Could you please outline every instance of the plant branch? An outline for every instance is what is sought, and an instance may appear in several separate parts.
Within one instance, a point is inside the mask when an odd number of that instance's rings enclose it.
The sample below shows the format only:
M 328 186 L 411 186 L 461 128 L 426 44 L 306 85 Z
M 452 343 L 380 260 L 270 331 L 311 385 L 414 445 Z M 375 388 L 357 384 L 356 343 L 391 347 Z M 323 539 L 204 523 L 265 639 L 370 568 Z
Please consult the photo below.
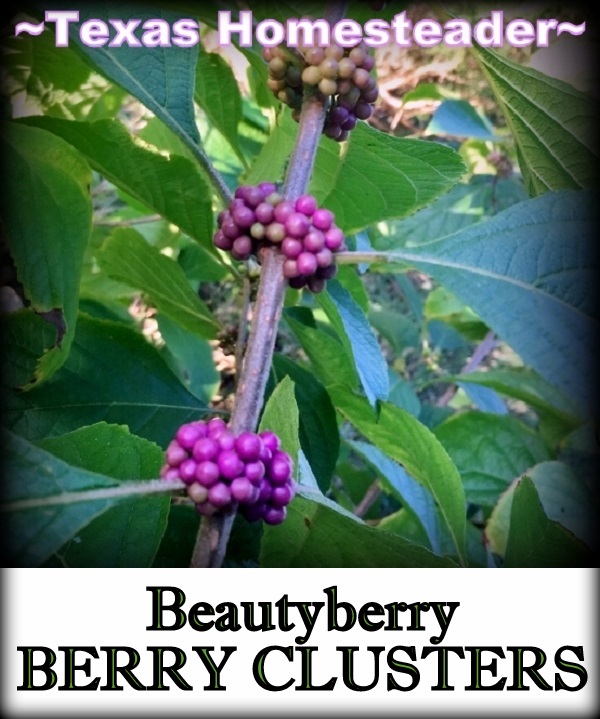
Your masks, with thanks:
M 231 429 L 236 434 L 245 431 L 254 431 L 257 425 L 272 360 L 278 326 L 281 315 L 286 286 L 283 270 L 284 257 L 278 248 L 265 248 L 261 255 L 262 267 L 258 293 L 251 322 L 250 337 L 236 393 L 234 409 L 231 421 Z M 286 199 L 294 199 L 307 191 L 325 119 L 328 101 L 324 96 L 305 87 L 305 93 L 299 125 L 297 140 L 288 165 L 283 192 Z M 191 563 L 191 567 L 217 567 L 222 564 L 235 515 L 235 509 L 231 514 L 204 518 L 197 539 Z M 345 3 L 329 2 L 326 13 L 328 19 L 334 21 L 344 16 Z
M 221 201 L 224 206 L 228 205 L 233 199 L 233 195 L 227 186 L 220 172 L 214 167 L 209 158 L 199 145 L 190 140 L 186 143 L 188 147 L 192 152 L 195 158 L 201 166 L 217 193 Z

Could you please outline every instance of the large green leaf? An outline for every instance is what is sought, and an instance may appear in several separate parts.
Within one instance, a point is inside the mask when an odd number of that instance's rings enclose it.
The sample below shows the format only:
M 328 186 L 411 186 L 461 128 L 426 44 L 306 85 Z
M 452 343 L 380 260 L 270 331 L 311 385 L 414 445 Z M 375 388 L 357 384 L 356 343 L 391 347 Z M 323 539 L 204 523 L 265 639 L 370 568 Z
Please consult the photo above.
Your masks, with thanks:
M 515 205 L 492 219 L 417 248 L 389 253 L 386 257 L 407 262 L 432 275 L 465 302 L 531 366 L 546 379 L 588 409 L 595 399 L 589 389 L 597 363 L 593 339 L 598 335 L 594 289 L 596 270 L 592 250 L 595 233 L 592 196 L 584 192 L 552 193 Z
M 5 182 L 1 204 L 3 220 L 12 256 L 30 308 L 11 320 L 14 332 L 20 336 L 28 333 L 31 325 L 41 323 L 25 314 L 36 312 L 54 326 L 53 338 L 43 329 L 44 343 L 39 341 L 25 368 L 20 368 L 20 384 L 38 383 L 48 379 L 67 359 L 75 331 L 79 294 L 79 286 L 84 254 L 90 234 L 92 210 L 89 193 L 91 175 L 88 165 L 70 145 L 46 131 L 7 122 L 2 128 L 1 139 Z
M 591 548 L 597 546 L 598 536 L 599 509 L 592 493 L 586 484 L 576 476 L 568 465 L 555 461 L 547 461 L 539 464 L 529 470 L 526 474 L 535 487 L 544 512 L 549 519 L 559 523 Z M 503 494 L 494 509 L 486 525 L 485 532 L 491 550 L 500 555 L 505 555 L 511 520 L 511 510 L 518 481 L 515 481 Z
M 472 411 L 455 415 L 436 427 L 434 432 L 456 465 L 463 481 L 466 499 L 471 502 L 487 506 L 493 506 L 499 496 L 515 478 L 538 463 L 550 458 L 543 442 L 538 434 L 513 417 Z
M 225 137 L 235 151 L 239 156 L 238 129 L 238 124 L 242 116 L 242 104 L 238 84 L 229 65 L 219 54 L 200 51 L 196 68 L 195 99 L 212 123 Z
M 178 13 L 154 7 L 148 9 L 135 4 L 108 2 L 87 3 L 80 11 L 80 22 L 70 24 L 70 39 L 95 69 L 122 87 L 138 99 L 188 144 L 198 146 L 199 136 L 194 117 L 193 95 L 196 63 L 198 55 L 198 47 L 182 48 L 172 44 L 166 47 L 129 47 L 126 42 L 120 47 L 89 47 L 80 41 L 79 28 L 81 23 L 91 18 L 107 19 L 116 17 L 125 21 L 135 18 L 145 21 L 152 19 L 163 20 L 170 26 L 181 17 Z M 144 31 L 141 24 L 134 34 L 140 38 Z
M 151 565 L 165 530 L 170 504 L 170 497 L 164 494 L 146 496 L 142 495 L 120 501 L 95 518 L 74 536 L 55 554 L 63 567 L 142 567 Z M 123 480 L 157 478 L 163 459 L 163 451 L 155 444 L 129 433 L 126 427 L 98 423 L 58 437 L 41 440 L 35 443 L 71 466 Z
M 69 359 L 51 381 L 27 393 L 7 393 L 4 399 L 5 421 L 10 428 L 32 440 L 63 434 L 83 426 L 101 421 L 127 425 L 132 432 L 166 447 L 179 425 L 197 419 L 209 409 L 187 391 L 163 361 L 157 351 L 137 332 L 119 323 L 94 319 L 80 315 L 75 339 Z
M 287 374 L 294 383 L 295 397 L 299 412 L 299 434 L 300 444 L 323 491 L 328 489 L 337 462 L 340 443 L 336 414 L 327 391 L 314 375 L 283 355 L 276 354 L 273 359 L 273 369 L 277 381 Z
M 379 400 L 387 399 L 389 391 L 389 383 L 387 366 L 376 338 L 361 307 L 356 303 L 348 290 L 335 279 L 328 283 L 327 291 L 318 296 L 319 303 L 336 329 L 348 355 L 352 357 L 359 378 L 364 391 L 372 406 Z
M 407 412 L 386 402 L 381 403 L 378 418 L 374 413 L 367 400 L 354 394 L 347 389 L 338 386 L 330 388 L 332 399 L 339 412 L 348 420 L 373 444 L 405 467 L 410 475 L 428 489 L 438 505 L 443 521 L 448 528 L 458 556 L 463 562 L 465 558 L 466 511 L 464 490 L 458 471 L 443 447 L 432 432 Z
M 51 132 L 65 140 L 78 150 L 88 161 L 93 169 L 148 208 L 158 213 L 209 249 L 213 250 L 211 239 L 213 227 L 213 219 L 210 191 L 196 164 L 187 158 L 174 154 L 167 157 L 149 149 L 134 138 L 118 120 L 100 120 L 96 122 L 75 122 L 46 117 L 31 117 L 23 121 L 30 125 L 35 125 Z
M 517 146 L 520 166 L 531 195 L 538 195 L 550 190 L 591 187 L 597 188 L 599 155 L 596 130 L 600 116 L 598 102 L 578 91 L 568 84 L 511 61 L 488 48 L 476 46 L 475 51 L 498 101 L 503 109 Z
M 97 256 L 100 266 L 111 278 L 124 282 L 146 293 L 159 311 L 189 331 L 206 338 L 214 338 L 219 325 L 210 312 L 189 284 L 186 275 L 179 264 L 149 245 L 137 231 L 131 228 L 117 228 L 111 234 L 102 247 Z
M 116 503 L 135 495 L 161 494 L 180 488 L 162 481 L 121 483 L 116 479 L 75 467 L 22 438 L 6 432 L 3 437 L 6 477 L 1 508 L 6 539 L 5 548 L 10 566 L 39 566 L 93 520 Z
M 262 567 L 328 567 L 332 568 L 389 567 L 456 567 L 452 560 L 436 556 L 425 548 L 390 533 L 372 528 L 323 497 L 318 491 L 301 487 L 298 495 L 289 506 L 285 522 L 278 527 L 265 527 L 260 552 L 260 563 Z
M 524 477 L 516 487 L 512 504 L 510 525 L 504 567 L 596 567 L 596 558 L 588 548 L 560 525 L 548 519 L 542 507 L 537 491 L 531 479 Z
M 434 142 L 393 137 L 360 123 L 354 131 L 347 145 L 340 146 L 324 137 L 320 143 L 310 189 L 320 203 L 335 212 L 337 224 L 348 234 L 356 232 L 373 223 L 406 216 L 429 203 L 450 189 L 466 171 L 460 156 L 450 148 Z M 280 180 L 297 132 L 296 124 L 284 113 L 272 135 L 266 143 L 246 179 L 250 183 L 263 180 Z

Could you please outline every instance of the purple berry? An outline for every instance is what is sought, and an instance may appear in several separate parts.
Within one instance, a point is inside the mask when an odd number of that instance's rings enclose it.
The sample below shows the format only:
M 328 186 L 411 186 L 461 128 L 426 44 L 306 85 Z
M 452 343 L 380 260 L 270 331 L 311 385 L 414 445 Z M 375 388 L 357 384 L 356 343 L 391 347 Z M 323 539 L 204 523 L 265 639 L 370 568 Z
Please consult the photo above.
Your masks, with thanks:
M 244 432 L 235 439 L 235 448 L 240 459 L 241 459 L 247 462 L 253 462 L 258 460 L 262 451 L 263 443 L 260 437 L 256 434 L 249 432 Z
M 357 123 L 357 119 L 355 115 L 350 114 L 348 118 L 342 123 L 341 128 L 345 131 L 349 131 L 353 130 Z
M 342 131 L 340 126 L 336 124 L 327 124 L 324 130 L 324 134 L 331 139 L 337 140 L 340 135 Z M 313 216 L 313 224 L 314 222 L 314 214 Z
M 188 454 L 184 448 L 180 446 L 178 442 L 174 440 L 168 445 L 166 453 L 166 461 L 168 465 L 175 467 L 188 458 Z
M 316 274 L 316 278 L 326 280 L 331 279 L 337 275 L 338 267 L 334 264 L 324 267 L 318 269 Z
M 287 218 L 285 222 L 285 226 L 288 234 L 293 237 L 298 238 L 304 237 L 309 230 L 310 226 L 310 222 L 306 215 L 299 212 L 292 212 Z
M 245 200 L 245 195 L 248 189 L 250 189 L 250 186 L 241 185 L 243 186 L 238 186 L 235 191 L 234 196 L 237 199 Z
M 259 491 L 258 502 L 261 503 L 267 502 L 270 498 L 272 491 L 272 486 L 268 479 L 264 478 L 260 482 L 258 486 Z
M 246 235 L 242 235 L 233 241 L 231 253 L 235 260 L 245 260 L 249 258 L 253 250 L 253 243 L 251 238 Z
M 263 518 L 266 523 L 273 526 L 281 524 L 284 520 L 286 516 L 286 511 L 285 507 L 274 507 L 268 506 L 265 510 L 263 514 Z
M 230 503 L 232 498 L 230 487 L 222 482 L 219 482 L 208 489 L 208 500 L 217 507 L 221 508 Z
M 274 218 L 274 209 L 272 205 L 268 203 L 264 202 L 257 206 L 254 213 L 256 218 L 259 222 L 266 225 L 272 222 Z
M 239 477 L 232 480 L 230 488 L 231 496 L 235 501 L 242 503 L 250 503 L 249 500 L 256 495 L 254 490 L 256 489 L 246 477 Z
M 362 68 L 368 71 L 371 71 L 375 65 L 375 61 L 373 57 L 370 55 L 366 55 L 362 63 Z
M 312 222 L 314 226 L 318 229 L 326 231 L 330 228 L 333 222 L 334 217 L 332 212 L 324 208 L 320 208 L 315 211 L 312 217 Z
M 361 100 L 368 103 L 373 103 L 378 99 L 379 93 L 377 88 L 373 88 L 368 90 L 361 93 Z
M 199 462 L 214 460 L 219 453 L 220 449 L 216 440 L 209 437 L 198 439 L 193 448 L 192 453 L 195 460 Z
M 232 432 L 228 430 L 224 430 L 214 438 L 217 442 L 221 451 L 230 450 L 234 449 L 236 442 L 236 440 Z
M 333 125 L 337 125 L 341 126 L 347 119 L 349 115 L 348 111 L 345 107 L 335 106 L 330 112 L 328 116 L 328 122 Z
M 316 253 L 323 249 L 325 242 L 324 234 L 320 231 L 314 229 L 307 233 L 303 240 L 302 245 L 305 250 L 312 253 Z
M 221 226 L 221 230 L 225 237 L 234 240 L 241 234 L 240 229 L 235 223 L 232 219 L 226 219 Z
M 224 420 L 218 417 L 210 419 L 207 425 L 208 436 L 212 437 L 215 432 L 220 432 L 223 430 L 227 429 L 227 425 Z
M 315 257 L 319 268 L 324 268 L 330 266 L 333 260 L 333 253 L 328 248 L 324 247 L 323 249 L 316 253 Z
M 230 251 L 234 242 L 229 238 L 225 236 L 221 229 L 218 229 L 213 238 L 213 242 L 216 247 L 224 251 Z
M 298 197 L 296 201 L 295 206 L 296 211 L 310 217 L 314 212 L 317 208 L 317 204 L 315 198 L 310 195 L 303 195 Z
M 273 486 L 269 501 L 273 506 L 283 507 L 288 505 L 292 498 L 292 491 L 289 484 Z
M 307 284 L 310 291 L 316 294 L 321 292 L 325 289 L 326 283 L 324 279 L 315 276 L 311 276 L 308 280 Z
M 252 226 L 256 220 L 255 214 L 249 207 L 244 206 L 239 208 L 234 209 L 232 213 L 232 218 L 235 223 L 238 227 L 246 229 Z
M 333 227 L 327 231 L 325 235 L 325 243 L 326 247 L 332 251 L 336 251 L 343 245 L 344 239 L 344 235 L 342 231 L 337 227 Z
M 285 223 L 290 215 L 292 215 L 295 211 L 294 205 L 291 201 L 285 200 L 278 204 L 275 208 L 274 213 L 275 220 L 280 223 Z
M 239 476 L 243 473 L 244 469 L 243 463 L 238 456 L 236 450 L 226 450 L 221 452 L 217 459 L 217 462 L 221 476 L 227 479 L 233 479 Z
M 272 431 L 267 430 L 260 433 L 260 438 L 262 439 L 263 445 L 267 448 L 273 453 L 280 449 L 280 441 L 278 436 Z
M 258 461 L 246 463 L 244 472 L 246 477 L 254 484 L 258 484 L 265 475 L 265 467 L 262 461 L 258 460 Z
M 303 243 L 299 240 L 292 237 L 286 237 L 283 241 L 281 248 L 284 255 L 289 259 L 295 259 L 302 251 L 303 247 Z
M 306 284 L 306 278 L 300 275 L 300 276 L 288 279 L 288 284 L 290 288 L 298 290 L 302 289 Z
M 220 475 L 219 468 L 216 462 L 206 461 L 198 463 L 195 474 L 196 480 L 204 487 L 209 488 L 218 482 Z
M 178 443 L 185 449 L 191 449 L 197 440 L 207 435 L 207 429 L 204 422 L 194 422 L 196 423 L 183 424 L 178 430 L 175 437 Z
M 276 185 L 273 183 L 267 182 L 263 182 L 258 185 L 260 189 L 263 193 L 265 197 L 271 194 L 277 190 Z
M 161 470 L 160 474 L 161 478 L 167 481 L 180 480 L 178 468 L 165 465 Z
M 317 259 L 313 253 L 304 251 L 300 254 L 296 260 L 298 272 L 302 275 L 307 276 L 314 274 L 317 268 Z
M 265 193 L 258 187 L 249 187 L 246 191 L 244 197 L 246 204 L 253 208 L 257 207 L 261 203 L 265 200 Z
M 357 118 L 362 120 L 366 120 L 371 117 L 373 110 L 372 106 L 367 102 L 361 100 L 357 104 L 354 110 L 354 112 Z
M 268 468 L 268 474 L 273 484 L 285 484 L 289 479 L 291 475 L 291 468 L 288 463 L 280 459 L 273 459 Z
M 180 464 L 178 469 L 180 478 L 187 484 L 191 484 L 195 480 L 195 476 L 197 465 L 195 461 L 191 459 L 187 459 Z

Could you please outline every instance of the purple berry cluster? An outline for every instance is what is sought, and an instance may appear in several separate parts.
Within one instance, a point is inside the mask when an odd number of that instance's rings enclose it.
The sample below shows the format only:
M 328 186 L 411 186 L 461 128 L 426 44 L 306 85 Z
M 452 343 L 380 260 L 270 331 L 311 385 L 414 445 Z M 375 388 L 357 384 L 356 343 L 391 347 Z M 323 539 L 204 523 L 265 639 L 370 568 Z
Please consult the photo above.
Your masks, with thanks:
M 199 421 L 181 425 L 166 451 L 166 462 L 161 471 L 161 477 L 165 480 L 181 479 L 187 486 L 187 493 L 201 515 L 209 516 L 217 513 L 226 514 L 237 504 L 242 515 L 249 521 L 263 520 L 272 526 L 282 523 L 286 515 L 286 507 L 295 495 L 295 483 L 292 477 L 292 461 L 289 455 L 280 449 L 280 440 L 272 431 L 266 431 L 259 434 L 244 432 L 236 437 L 221 418 L 214 418 L 207 422 Z
M 300 68 L 279 48 L 265 48 L 262 55 L 268 63 L 268 85 L 279 100 L 292 108 L 292 118 L 299 120 L 304 85 L 316 88 L 321 93 L 331 99 L 323 131 L 326 136 L 340 142 L 347 139 L 350 131 L 355 127 L 358 120 L 366 120 L 371 116 L 378 93 L 376 82 L 370 73 L 374 66 L 374 59 L 368 52 L 367 46 L 362 43 L 352 48 L 346 48 L 333 44 L 325 48 L 319 47 L 305 48 L 303 52 L 304 63 Z
M 259 252 L 262 247 L 280 246 L 285 258 L 283 271 L 291 287 L 300 289 L 306 286 L 312 292 L 323 291 L 327 279 L 333 278 L 337 271 L 334 261 L 334 253 L 345 249 L 343 232 L 335 225 L 333 213 L 326 209 L 317 207 L 315 198 L 310 195 L 302 195 L 294 201 L 285 200 L 272 183 L 262 183 L 257 186 L 238 186 L 232 203 L 218 217 L 218 228 L 213 238 L 214 245 L 223 251 L 230 251 L 235 260 L 246 260 L 252 255 L 260 256 Z

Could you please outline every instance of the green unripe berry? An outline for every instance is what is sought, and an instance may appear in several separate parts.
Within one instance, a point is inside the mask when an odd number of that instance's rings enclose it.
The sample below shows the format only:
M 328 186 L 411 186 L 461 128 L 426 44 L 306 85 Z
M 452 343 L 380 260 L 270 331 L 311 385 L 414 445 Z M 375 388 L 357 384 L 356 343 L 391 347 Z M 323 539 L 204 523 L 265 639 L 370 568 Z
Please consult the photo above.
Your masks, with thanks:
M 286 75 L 287 67 L 287 63 L 281 58 L 277 57 L 272 59 L 269 63 L 268 68 L 269 73 L 272 78 L 276 80 L 283 80 Z
M 318 88 L 324 95 L 331 96 L 337 93 L 337 84 L 335 80 L 328 78 L 323 78 L 319 83 Z
M 302 81 L 306 84 L 312 86 L 318 85 L 322 78 L 321 72 L 319 68 L 314 66 L 307 66 L 302 73 Z
M 339 68 L 339 65 L 337 61 L 331 58 L 327 58 L 318 66 L 323 78 L 329 78 L 333 79 L 337 77 Z

